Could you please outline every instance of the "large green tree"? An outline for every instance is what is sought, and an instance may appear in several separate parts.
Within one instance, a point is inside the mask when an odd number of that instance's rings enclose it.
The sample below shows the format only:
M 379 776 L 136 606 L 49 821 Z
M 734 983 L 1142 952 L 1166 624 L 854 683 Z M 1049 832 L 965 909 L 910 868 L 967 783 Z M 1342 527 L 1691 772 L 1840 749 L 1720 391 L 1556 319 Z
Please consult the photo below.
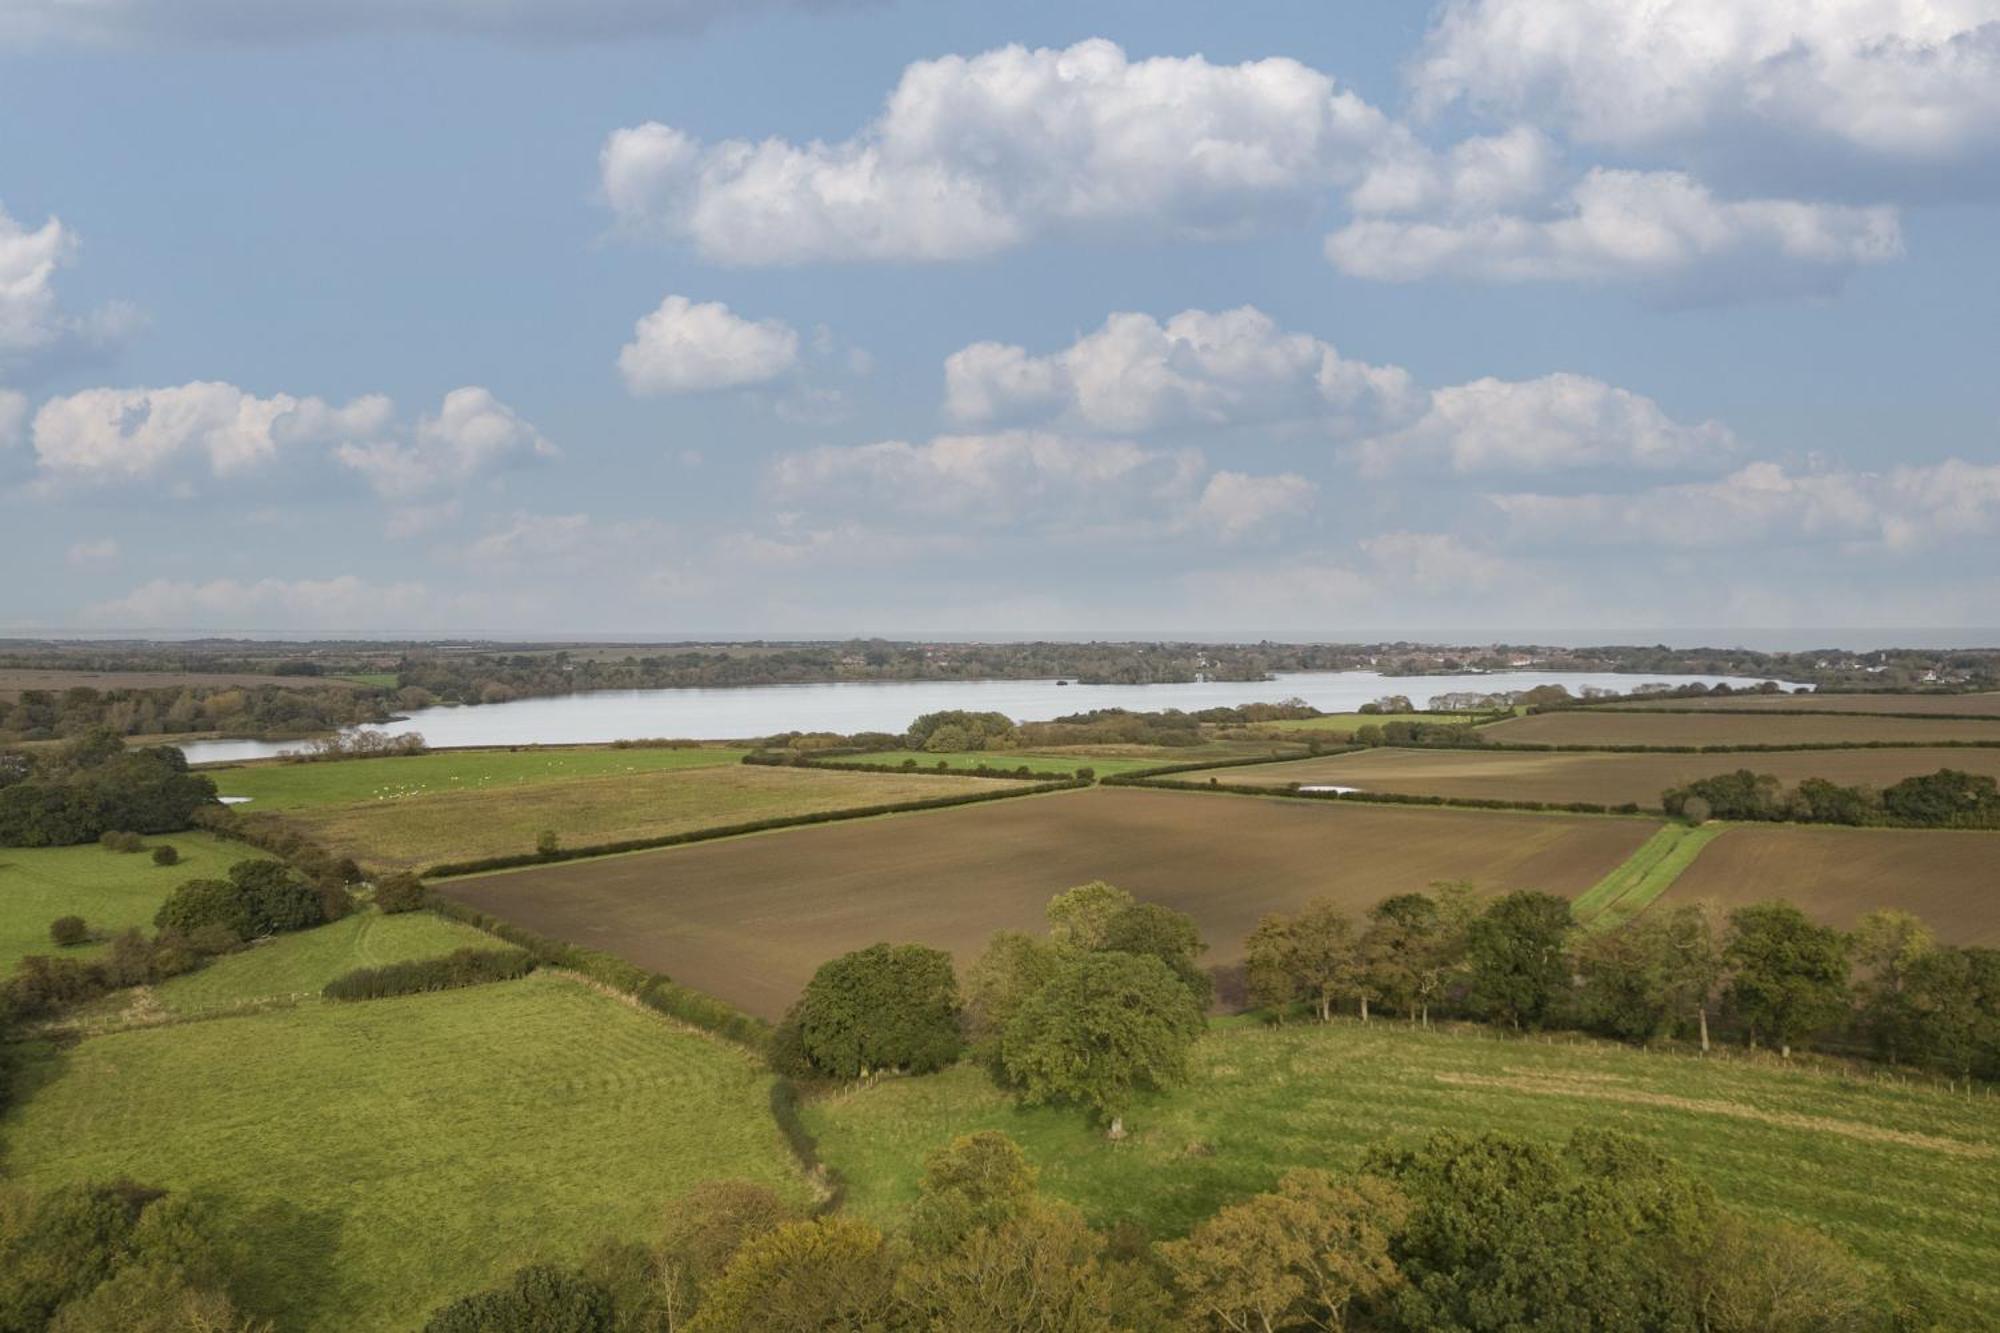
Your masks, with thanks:
M 1187 1079 L 1190 1049 L 1206 1023 L 1202 1012 L 1179 977 L 1157 958 L 1106 951 L 1073 959 L 1016 1011 L 1002 1042 L 1002 1064 L 1029 1103 L 1077 1103 L 1108 1121 L 1111 1137 L 1123 1137 L 1123 1117 L 1138 1091 L 1176 1087 Z
M 1850 961 L 1849 939 L 1836 929 L 1816 924 L 1791 904 L 1780 901 L 1746 906 L 1730 914 L 1730 936 L 1724 953 L 1732 974 L 1726 999 L 1755 1040 L 1775 1042 L 1788 1057 L 1791 1045 L 1814 1032 L 1840 1022 L 1848 1014 Z
M 875 1071 L 933 1072 L 956 1061 L 962 1049 L 959 997 L 950 955 L 925 946 L 881 944 L 847 954 L 821 965 L 784 1021 L 777 1042 L 780 1064 L 802 1065 L 812 1073 L 839 1078 L 861 1077 Z
M 1516 891 L 1494 901 L 1467 928 L 1468 997 L 1475 1011 L 1489 1020 L 1505 1021 L 1516 1027 L 1538 1028 L 1551 1018 L 1568 994 L 1571 972 L 1568 943 L 1575 924 L 1567 899 L 1534 891 Z

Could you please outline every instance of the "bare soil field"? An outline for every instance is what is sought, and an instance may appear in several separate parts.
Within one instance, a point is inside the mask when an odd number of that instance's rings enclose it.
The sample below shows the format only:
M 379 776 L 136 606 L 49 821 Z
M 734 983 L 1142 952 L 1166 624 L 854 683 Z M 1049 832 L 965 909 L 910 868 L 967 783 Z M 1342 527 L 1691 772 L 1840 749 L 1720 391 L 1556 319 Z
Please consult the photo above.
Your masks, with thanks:
M 1865 744 L 1927 745 L 1950 741 L 1979 741 L 2000 744 L 2000 716 L 1992 720 L 1918 719 L 1869 716 L 1682 714 L 1615 712 L 1601 708 L 1547 713 L 1507 720 L 1482 729 L 1482 734 L 1495 744 L 1703 746 L 1762 745 Z
M 1633 853 L 1658 826 L 1645 820 L 1350 806 L 1166 791 L 1097 788 L 977 806 L 822 826 L 438 883 L 439 892 L 541 933 L 613 953 L 768 1018 L 780 1017 L 821 961 L 882 940 L 930 944 L 969 961 L 1000 928 L 1039 930 L 1048 898 L 1068 887 L 1100 878 L 1194 916 L 1211 948 L 1205 960 L 1225 970 L 1241 960 L 1242 941 L 1262 915 L 1325 893 L 1359 913 L 1393 893 L 1423 889 L 1438 879 L 1466 879 L 1493 891 L 1532 887 L 1573 896 L 1584 892 Z
M 1710 844 L 1658 901 L 1669 906 L 1708 897 L 1728 907 L 1783 897 L 1823 922 L 1846 928 L 1865 912 L 1889 906 L 1909 911 L 1923 918 L 1944 942 L 1960 945 L 2000 945 L 2000 833 L 1752 825 L 1732 827 Z
M 1277 787 L 1293 783 L 1354 787 L 1364 791 L 1468 799 L 1552 802 L 1634 803 L 1655 810 L 1667 788 L 1742 768 L 1778 776 L 1788 787 L 1813 776 L 1846 785 L 1884 787 L 1904 778 L 1950 768 L 2000 778 L 2000 749 L 1949 747 L 1929 749 L 1814 750 L 1740 754 L 1556 753 L 1383 749 L 1214 771 L 1222 783 Z M 1197 782 L 1210 775 L 1197 772 L 1177 776 Z
M 274 686 L 297 689 L 330 687 L 353 688 L 352 682 L 326 677 L 286 676 L 238 673 L 118 672 L 0 668 L 0 701 L 12 702 L 29 689 L 59 692 L 79 686 L 104 691 L 119 689 L 157 690 L 192 687 L 215 688 Z
M 2000 692 L 1962 694 L 1877 694 L 1829 693 L 1765 695 L 1738 695 L 1704 698 L 1660 699 L 1597 706 L 1614 711 L 1658 709 L 1728 712 L 1781 712 L 1801 710 L 1869 714 L 1921 714 L 1947 716 L 1972 716 L 2000 718 Z
M 731 764 L 717 767 L 680 768 L 377 799 L 288 811 L 281 816 L 338 855 L 348 855 L 371 867 L 407 868 L 533 851 L 541 832 L 553 832 L 563 846 L 575 848 L 797 815 L 1005 790 L 1002 780 L 932 774 L 870 773 Z M 414 764 L 422 759 L 383 761 Z

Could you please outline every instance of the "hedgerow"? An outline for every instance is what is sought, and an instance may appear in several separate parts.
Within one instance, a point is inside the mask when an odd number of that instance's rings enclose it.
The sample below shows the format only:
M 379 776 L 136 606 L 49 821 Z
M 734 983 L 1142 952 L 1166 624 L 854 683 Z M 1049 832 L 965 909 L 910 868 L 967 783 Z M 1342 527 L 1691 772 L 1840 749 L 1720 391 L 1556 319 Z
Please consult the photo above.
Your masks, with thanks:
M 533 972 L 537 962 L 527 950 L 462 948 L 440 958 L 413 960 L 371 968 L 355 969 L 330 980 L 321 993 L 328 1000 L 353 1001 L 429 992 L 515 979 Z

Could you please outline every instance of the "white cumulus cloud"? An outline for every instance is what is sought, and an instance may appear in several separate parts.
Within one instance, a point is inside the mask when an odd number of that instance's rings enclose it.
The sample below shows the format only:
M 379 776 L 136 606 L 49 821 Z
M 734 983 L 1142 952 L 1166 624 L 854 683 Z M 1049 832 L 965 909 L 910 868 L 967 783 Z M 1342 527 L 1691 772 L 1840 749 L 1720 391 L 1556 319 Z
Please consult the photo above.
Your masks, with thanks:
M 1575 373 L 1557 373 L 1524 382 L 1487 378 L 1434 391 L 1423 417 L 1405 429 L 1358 443 L 1354 450 L 1365 471 L 1378 475 L 1403 467 L 1447 465 L 1456 473 L 1543 472 L 1564 469 L 1619 467 L 1654 469 L 1697 467 L 1725 461 L 1738 446 L 1728 427 L 1714 420 L 1690 424 L 1674 420 L 1651 398 Z
M 1060 50 L 1009 46 L 970 57 L 953 56 L 910 64 L 878 117 L 855 136 L 834 143 L 730 140 L 707 144 L 655 121 L 613 132 L 599 155 L 604 198 L 625 228 L 689 242 L 710 259 L 737 265 L 825 260 L 948 260 L 991 254 L 1045 235 L 1145 231 L 1201 236 L 1242 234 L 1280 214 L 1306 216 L 1326 188 L 1356 182 L 1370 159 L 1396 132 L 1385 116 L 1320 72 L 1289 58 L 1217 66 L 1198 56 L 1133 61 L 1113 42 L 1094 38 Z
M 532 426 L 484 387 L 470 386 L 449 391 L 437 412 L 421 417 L 405 437 L 339 444 L 334 454 L 342 464 L 362 474 L 381 495 L 398 501 L 465 483 L 487 472 L 557 455 L 556 448 Z
M 59 270 L 73 263 L 80 244 L 74 232 L 53 215 L 31 231 L 0 206 L 0 372 L 22 370 L 38 359 L 73 350 L 101 347 L 118 339 L 138 320 L 135 312 L 128 306 L 112 305 L 87 316 L 65 311 L 58 299 L 55 280 Z
M 971 424 L 1055 417 L 1094 430 L 1110 432 L 1306 421 L 1343 433 L 1382 428 L 1412 413 L 1422 401 L 1406 371 L 1343 358 L 1331 344 L 1302 333 L 1285 333 L 1267 314 L 1248 306 L 1225 312 L 1186 310 L 1162 323 L 1147 314 L 1113 313 L 1102 327 L 1049 356 L 1033 356 L 1021 347 L 994 343 L 973 344 L 946 361 L 946 409 L 954 418 Z
M 1778 198 L 1723 200 L 1684 172 L 1616 170 L 1598 167 L 1540 209 L 1520 212 L 1448 211 L 1435 215 L 1359 217 L 1326 239 L 1326 255 L 1338 269 L 1354 277 L 1397 282 L 1444 276 L 1499 282 L 1554 280 L 1649 284 L 1666 294 L 1689 293 L 1719 297 L 1836 287 L 1855 267 L 1895 259 L 1903 253 L 1899 216 L 1892 207 L 1840 205 Z
M 1452 0 L 1438 18 L 1412 76 L 1420 105 L 1433 110 L 1461 101 L 1483 111 L 1545 118 L 1579 141 L 1630 148 L 1759 135 L 1906 162 L 1962 163 L 1988 157 L 2000 146 L 2000 5 L 1991 0 L 1579 0 Z
M 280 394 L 261 398 L 224 382 L 196 382 L 176 387 L 127 389 L 97 388 L 47 400 L 35 415 L 32 432 L 35 454 L 46 479 L 101 482 L 151 478 L 184 461 L 195 461 L 219 479 L 242 474 L 271 463 L 287 447 L 328 443 L 381 430 L 389 423 L 390 406 L 386 398 L 366 397 L 337 408 L 320 399 Z
M 796 366 L 799 353 L 799 334 L 787 324 L 775 319 L 753 321 L 737 315 L 721 302 L 694 303 L 684 296 L 670 295 L 656 309 L 636 322 L 633 340 L 622 349 L 617 364 L 628 388 L 635 394 L 678 394 L 747 386 L 771 381 Z

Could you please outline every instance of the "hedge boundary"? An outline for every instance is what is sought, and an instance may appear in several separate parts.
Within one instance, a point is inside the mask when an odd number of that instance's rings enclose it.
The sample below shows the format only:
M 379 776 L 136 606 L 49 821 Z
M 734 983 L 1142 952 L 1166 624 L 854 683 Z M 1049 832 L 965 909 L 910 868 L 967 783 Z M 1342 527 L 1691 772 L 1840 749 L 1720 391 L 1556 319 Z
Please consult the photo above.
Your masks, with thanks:
M 1047 782 L 1053 780 L 1085 781 L 1077 777 L 1076 771 L 1051 770 L 1023 773 L 1018 769 L 1004 769 L 982 765 L 974 768 L 946 768 L 864 763 L 859 761 L 802 759 L 775 763 L 746 756 L 742 763 L 817 770 L 942 777 L 967 777 L 1021 781 Z
M 376 967 L 355 968 L 332 979 L 321 990 L 322 997 L 333 1002 L 355 1002 L 440 991 L 519 979 L 531 973 L 538 964 L 526 949 L 476 949 L 467 947 L 437 958 L 409 960 Z
M 1086 787 L 1091 783 L 1074 778 L 1023 784 L 1013 790 L 965 793 L 906 802 L 854 807 L 705 828 L 654 837 L 558 849 L 552 852 L 532 852 L 441 863 L 417 872 L 426 879 L 457 878 L 494 871 L 671 847 L 787 828 L 966 805 Z
M 1277 797 L 1309 801 L 1513 811 L 1536 813 L 1665 818 L 1663 810 L 1642 807 L 1635 803 L 1608 805 L 1602 803 L 1514 801 L 1491 798 L 1459 798 L 1401 793 L 1306 791 L 1292 787 L 1277 787 L 1212 781 L 1206 782 L 1128 777 L 1123 785 L 1169 790 L 1252 796 Z
M 1955 749 L 2000 749 L 2000 739 L 1984 740 L 1876 741 L 1852 742 L 1802 742 L 1693 746 L 1551 743 L 1488 741 L 1478 746 L 1452 747 L 1454 752 L 1628 753 L 1714 754 L 1860 750 Z M 1376 747 L 1381 748 L 1418 748 L 1414 747 Z
M 1844 718 L 1887 718 L 1923 721 L 1960 721 L 2000 723 L 2000 714 L 1920 712 L 1818 708 L 1782 708 L 1730 709 L 1636 705 L 1621 700 L 1603 704 L 1593 702 L 1583 707 L 1618 714 L 1659 714 L 1737 717 L 1800 716 L 1824 716 Z M 1543 715 L 1577 711 L 1577 704 L 1552 706 L 1534 706 L 1528 715 Z M 1739 695 L 1732 697 L 1767 697 Z
M 1261 756 L 1223 760 L 1192 761 L 1129 771 L 1123 774 L 1106 776 L 1098 779 L 1099 785 L 1112 786 L 1148 785 L 1152 780 L 1180 773 L 1259 766 L 1277 763 L 1299 762 L 1306 759 L 1328 757 L 1382 747 L 1347 745 L 1300 754 Z

